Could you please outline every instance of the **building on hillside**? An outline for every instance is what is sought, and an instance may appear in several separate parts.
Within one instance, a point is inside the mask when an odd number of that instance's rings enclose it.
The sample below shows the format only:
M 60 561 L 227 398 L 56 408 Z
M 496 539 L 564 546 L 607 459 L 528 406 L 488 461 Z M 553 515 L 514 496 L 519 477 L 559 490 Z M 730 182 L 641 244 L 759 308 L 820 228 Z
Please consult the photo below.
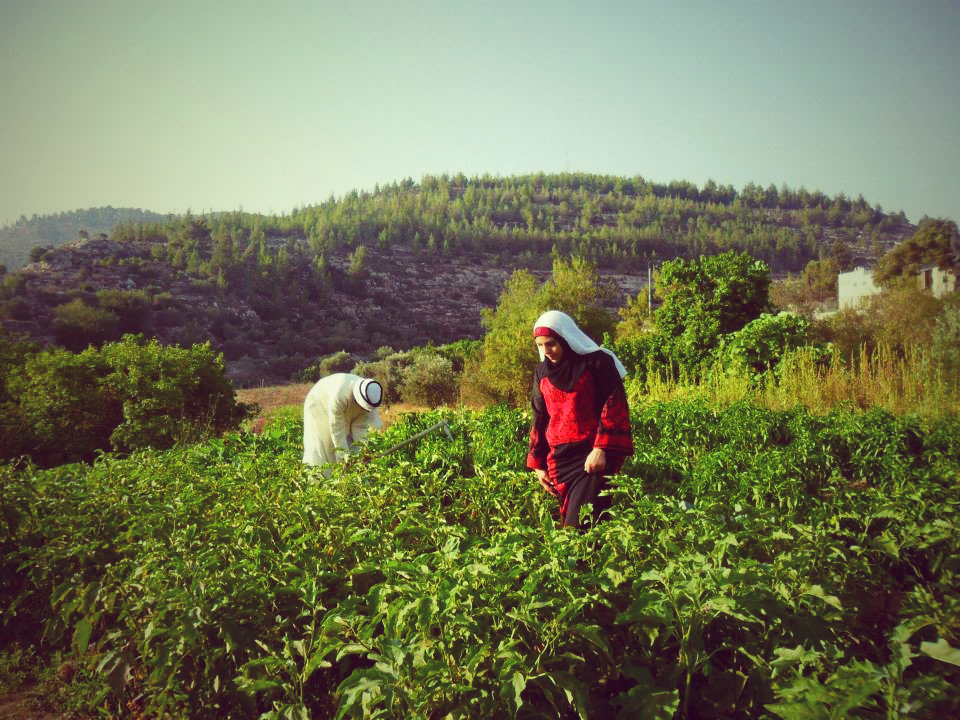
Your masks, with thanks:
M 922 289 L 929 290 L 934 296 L 938 298 L 957 291 L 957 276 L 955 270 L 945 270 L 935 266 L 925 268 L 917 275 L 918 286 Z
M 838 305 L 841 310 L 849 308 L 856 309 L 863 305 L 867 298 L 880 293 L 881 289 L 873 280 L 872 272 L 862 267 L 858 267 L 851 271 L 838 274 L 837 282 L 838 290 Z
M 852 271 L 838 274 L 838 305 L 840 309 L 850 308 L 856 309 L 862 306 L 867 298 L 879 294 L 883 289 L 874 282 L 871 271 L 862 267 L 858 267 Z M 958 291 L 957 274 L 954 270 L 945 270 L 935 266 L 931 266 L 920 271 L 916 276 L 918 287 L 929 291 L 937 298 Z

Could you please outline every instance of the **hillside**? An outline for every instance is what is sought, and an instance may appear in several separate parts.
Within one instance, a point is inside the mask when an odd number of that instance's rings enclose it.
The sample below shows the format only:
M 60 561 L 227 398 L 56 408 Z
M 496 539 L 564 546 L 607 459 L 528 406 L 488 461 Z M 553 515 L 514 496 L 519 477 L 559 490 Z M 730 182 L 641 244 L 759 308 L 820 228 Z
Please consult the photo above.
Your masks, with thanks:
M 37 248 L 55 248 L 71 242 L 83 231 L 90 236 L 110 233 L 116 225 L 124 223 L 151 222 L 164 222 L 169 218 L 158 213 L 130 208 L 114 208 L 109 206 L 59 213 L 55 215 L 34 216 L 29 219 L 22 215 L 16 223 L 0 227 L 0 265 L 6 266 L 9 271 L 15 271 L 30 262 L 30 253 Z
M 166 343 L 190 344 L 207 340 L 224 353 L 232 379 L 241 387 L 286 382 L 323 355 L 343 350 L 363 357 L 386 345 L 398 350 L 432 342 L 437 344 L 481 336 L 481 308 L 493 307 L 506 279 L 519 267 L 545 278 L 555 257 L 581 256 L 596 263 L 602 277 L 617 284 L 620 305 L 646 285 L 648 268 L 668 259 L 740 249 L 768 263 L 775 278 L 802 271 L 808 262 L 841 251 L 850 263 L 871 265 L 877 256 L 916 231 L 901 214 L 887 215 L 863 201 L 793 190 L 749 186 L 740 191 L 712 184 L 700 189 L 688 183 L 654 184 L 641 179 L 583 175 L 540 176 L 499 179 L 453 177 L 425 178 L 335 200 L 279 217 L 231 213 L 170 218 L 163 224 L 141 221 L 116 225 L 109 234 L 79 237 L 5 277 L 0 314 L 6 328 L 76 349 L 129 332 L 142 332 Z
M 491 257 L 459 258 L 442 262 L 435 258 L 414 256 L 410 250 L 398 247 L 391 252 L 369 251 L 367 274 L 361 282 L 348 277 L 346 252 L 332 253 L 327 260 L 333 281 L 323 296 L 304 296 L 289 305 L 282 305 L 269 295 L 222 288 L 150 257 L 150 243 L 122 243 L 100 238 L 77 240 L 52 252 L 46 260 L 26 266 L 18 274 L 24 286 L 19 290 L 16 317 L 4 321 L 7 328 L 46 342 L 64 344 L 57 333 L 56 308 L 78 299 L 92 306 L 104 306 L 104 291 L 113 291 L 127 307 L 118 309 L 125 330 L 143 332 L 166 343 L 191 344 L 208 340 L 225 353 L 232 378 L 242 386 L 282 382 L 323 355 L 342 350 L 363 355 L 387 344 L 397 349 L 480 336 L 480 307 L 492 305 L 509 272 L 496 265 Z M 291 285 L 307 286 L 295 271 L 286 281 Z

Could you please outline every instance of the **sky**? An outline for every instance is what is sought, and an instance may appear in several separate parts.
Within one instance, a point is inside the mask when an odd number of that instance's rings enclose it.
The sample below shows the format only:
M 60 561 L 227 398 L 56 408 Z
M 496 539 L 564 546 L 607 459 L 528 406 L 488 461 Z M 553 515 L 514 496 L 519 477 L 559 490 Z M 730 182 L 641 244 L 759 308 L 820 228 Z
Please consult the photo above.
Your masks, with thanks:
M 580 172 L 702 184 L 709 180 L 739 189 L 750 183 L 862 198 L 886 212 L 903 211 L 912 223 L 924 216 L 960 220 L 960 0 L 592 0 L 337 0 L 167 0 L 148 3 L 125 0 L 0 0 L 0 226 L 31 216 L 110 205 L 170 213 L 240 210 L 276 214 L 423 175 L 509 176 L 528 173 Z

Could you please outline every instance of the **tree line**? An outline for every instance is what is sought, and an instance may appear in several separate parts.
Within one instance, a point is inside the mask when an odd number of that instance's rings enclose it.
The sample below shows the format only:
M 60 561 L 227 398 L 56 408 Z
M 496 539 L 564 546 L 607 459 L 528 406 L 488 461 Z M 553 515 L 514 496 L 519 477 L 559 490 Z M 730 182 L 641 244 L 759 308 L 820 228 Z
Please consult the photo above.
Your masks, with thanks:
M 356 191 L 276 217 L 241 213 L 216 213 L 198 218 L 188 214 L 169 223 L 127 223 L 113 230 L 115 238 L 167 240 L 167 257 L 181 267 L 204 271 L 209 277 L 226 282 L 240 264 L 253 262 L 262 268 L 283 267 L 303 252 L 316 259 L 337 248 L 408 246 L 425 253 L 442 254 L 496 253 L 515 263 L 549 269 L 551 255 L 575 256 L 627 271 L 645 270 L 652 262 L 737 250 L 769 263 L 776 273 L 799 272 L 811 261 L 833 253 L 833 244 L 840 242 L 880 257 L 910 226 L 902 212 L 889 214 L 860 197 L 828 196 L 818 191 L 749 184 L 740 190 L 710 181 L 699 187 L 689 182 L 656 183 L 644 179 L 574 173 L 553 175 L 539 174 L 503 178 L 430 175 L 416 183 L 409 179 L 364 192 Z
M 255 348 L 270 348 L 271 358 L 257 359 L 257 374 L 291 377 L 320 356 L 343 349 L 369 355 L 384 345 L 405 349 L 431 340 L 449 341 L 411 315 L 369 281 L 379 258 L 399 249 L 438 269 L 452 258 L 480 261 L 500 267 L 548 274 L 557 259 L 580 258 L 607 272 L 642 274 L 674 258 L 694 259 L 735 250 L 765 263 L 773 275 L 800 275 L 783 304 L 816 295 L 819 300 L 835 296 L 836 272 L 851 269 L 857 257 L 879 256 L 914 230 L 902 213 L 889 214 L 863 200 L 785 187 L 748 185 L 740 190 L 710 181 L 701 187 L 689 182 L 656 183 L 643 178 L 567 173 L 506 177 L 426 176 L 418 183 L 410 179 L 272 216 L 237 212 L 215 213 L 120 223 L 113 228 L 109 239 L 127 248 L 122 256 L 98 258 L 95 264 L 113 266 L 136 282 L 136 289 L 98 286 L 92 277 L 97 268 L 80 268 L 66 297 L 30 296 L 24 276 L 9 272 L 0 291 L 0 316 L 21 323 L 37 322 L 53 329 L 57 342 L 67 347 L 118 340 L 124 333 L 160 334 L 184 345 L 208 339 L 234 363 Z M 358 327 L 342 311 L 345 296 L 352 304 L 383 307 L 380 315 Z M 189 283 L 189 291 L 210 300 L 183 304 L 165 283 L 172 278 Z M 465 288 L 491 308 L 500 288 Z M 52 257 L 53 250 L 39 246 L 30 253 L 34 261 Z M 248 305 L 256 316 L 235 317 L 230 308 Z M 325 325 L 319 330 L 312 318 L 323 316 Z

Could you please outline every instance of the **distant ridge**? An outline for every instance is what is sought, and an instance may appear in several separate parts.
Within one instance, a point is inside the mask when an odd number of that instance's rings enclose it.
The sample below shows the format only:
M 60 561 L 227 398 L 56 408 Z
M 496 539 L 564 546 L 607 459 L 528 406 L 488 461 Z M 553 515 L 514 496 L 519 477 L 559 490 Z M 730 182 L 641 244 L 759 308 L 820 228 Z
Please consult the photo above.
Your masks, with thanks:
M 75 239 L 81 231 L 94 236 L 103 233 L 109 234 L 116 225 L 124 223 L 154 223 L 165 222 L 170 216 L 146 210 L 130 208 L 107 207 L 72 210 L 49 215 L 34 215 L 29 219 L 23 215 L 15 222 L 0 227 L 0 263 L 6 266 L 8 271 L 17 270 L 29 262 L 30 251 L 37 247 L 59 247 Z
M 25 333 L 42 342 L 64 343 L 65 329 L 81 329 L 82 346 L 132 331 L 180 346 L 207 341 L 224 353 L 230 375 L 240 387 L 287 382 L 324 355 L 341 351 L 367 358 L 387 346 L 397 350 L 482 337 L 481 311 L 494 307 L 507 279 L 521 269 L 541 280 L 549 276 L 554 260 L 580 257 L 594 264 L 603 279 L 616 283 L 619 307 L 646 285 L 649 271 L 663 261 L 739 250 L 767 263 L 774 278 L 801 273 L 810 262 L 841 255 L 849 263 L 871 267 L 879 256 L 917 231 L 901 212 L 889 214 L 859 198 L 829 197 L 817 192 L 750 185 L 739 191 L 714 183 L 655 183 L 648 180 L 576 173 L 509 177 L 428 176 L 358 192 L 279 216 L 236 212 L 167 216 L 140 210 L 103 208 L 23 220 L 0 231 L 0 252 L 9 252 L 4 233 L 17 233 L 28 259 L 33 247 L 36 261 L 7 273 L 0 297 L 0 318 L 7 329 Z

